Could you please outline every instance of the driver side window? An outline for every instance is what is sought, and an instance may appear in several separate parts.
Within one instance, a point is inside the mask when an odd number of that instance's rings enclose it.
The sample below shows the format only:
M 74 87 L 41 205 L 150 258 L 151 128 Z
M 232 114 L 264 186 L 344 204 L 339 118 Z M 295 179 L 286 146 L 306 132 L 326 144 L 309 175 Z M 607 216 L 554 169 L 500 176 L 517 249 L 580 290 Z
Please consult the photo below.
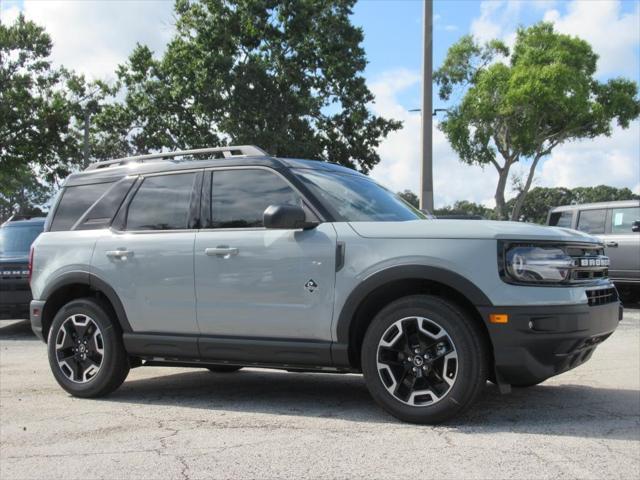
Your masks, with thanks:
M 210 218 L 206 221 L 205 228 L 263 228 L 263 214 L 266 208 L 271 205 L 282 204 L 296 205 L 304 207 L 302 198 L 286 181 L 276 174 L 264 169 L 231 169 L 212 171 L 211 184 Z

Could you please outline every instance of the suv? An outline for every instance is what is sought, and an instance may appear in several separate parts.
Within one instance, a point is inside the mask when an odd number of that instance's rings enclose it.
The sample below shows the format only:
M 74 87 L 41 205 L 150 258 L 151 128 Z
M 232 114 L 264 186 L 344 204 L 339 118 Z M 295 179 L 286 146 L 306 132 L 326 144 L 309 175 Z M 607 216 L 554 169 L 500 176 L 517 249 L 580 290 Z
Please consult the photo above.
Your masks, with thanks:
M 640 200 L 627 200 L 563 206 L 557 207 L 550 210 L 547 223 L 552 226 L 565 227 L 579 230 L 598 237 L 605 244 L 605 254 L 611 259 L 610 275 L 615 284 L 640 291 Z
M 133 366 L 184 366 L 206 368 L 214 372 L 232 372 L 247 366 L 318 372 L 363 373 L 372 397 L 393 416 L 410 422 L 435 423 L 456 415 L 473 403 L 489 378 L 507 393 L 511 386 L 528 387 L 586 362 L 598 345 L 616 330 L 622 311 L 616 290 L 607 277 L 607 261 L 600 241 L 585 233 L 519 223 L 425 219 L 425 215 L 364 175 L 327 162 L 274 158 L 257 148 L 241 146 L 149 155 L 96 163 L 68 178 L 47 220 L 46 230 L 34 244 L 31 315 L 33 331 L 47 342 L 51 372 L 63 389 L 78 397 L 98 397 L 117 389 Z
M 36 238 L 43 230 L 45 219 L 35 217 L 14 215 L 0 226 L 0 319 L 24 319 L 29 317 L 29 303 L 31 299 L 31 292 L 29 287 L 28 268 L 30 246 Z

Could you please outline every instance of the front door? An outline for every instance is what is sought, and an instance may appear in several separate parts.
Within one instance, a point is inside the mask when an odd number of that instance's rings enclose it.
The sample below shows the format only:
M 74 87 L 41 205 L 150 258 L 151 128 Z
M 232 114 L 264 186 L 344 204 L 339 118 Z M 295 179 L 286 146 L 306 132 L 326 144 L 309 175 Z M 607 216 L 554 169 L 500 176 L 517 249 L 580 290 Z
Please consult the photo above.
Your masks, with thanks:
M 308 210 L 308 215 L 313 215 L 301 196 L 279 173 L 267 168 L 217 169 L 205 175 L 204 191 L 203 199 L 210 198 L 210 203 L 203 206 L 206 229 L 197 232 L 195 244 L 195 265 L 197 316 L 201 332 L 204 336 L 232 336 L 237 338 L 293 341 L 297 340 L 327 342 L 331 340 L 331 324 L 335 275 L 336 233 L 331 223 L 324 223 L 310 230 L 268 230 L 263 227 L 262 216 L 265 209 L 271 204 L 297 204 Z M 203 356 L 215 356 L 215 352 L 208 354 L 202 350 Z

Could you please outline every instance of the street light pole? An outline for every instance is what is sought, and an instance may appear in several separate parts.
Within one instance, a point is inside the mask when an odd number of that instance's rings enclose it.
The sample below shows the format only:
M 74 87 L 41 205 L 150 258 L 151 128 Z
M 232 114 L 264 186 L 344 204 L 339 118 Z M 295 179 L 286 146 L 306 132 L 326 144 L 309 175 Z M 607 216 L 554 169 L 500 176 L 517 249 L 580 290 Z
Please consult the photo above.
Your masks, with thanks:
M 424 0 L 424 27 L 423 62 L 422 121 L 421 149 L 422 155 L 420 208 L 432 212 L 434 207 L 433 188 L 432 139 L 432 114 L 433 110 L 432 87 L 432 53 L 433 31 L 433 0 Z

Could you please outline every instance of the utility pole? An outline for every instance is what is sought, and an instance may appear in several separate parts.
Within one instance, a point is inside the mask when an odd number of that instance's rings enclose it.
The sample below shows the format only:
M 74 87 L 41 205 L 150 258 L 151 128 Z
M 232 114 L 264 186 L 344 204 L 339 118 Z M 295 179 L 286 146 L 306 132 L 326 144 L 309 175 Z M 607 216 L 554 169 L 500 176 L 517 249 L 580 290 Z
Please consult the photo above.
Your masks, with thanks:
M 432 142 L 432 115 L 433 110 L 432 87 L 432 66 L 433 20 L 433 0 L 424 0 L 424 27 L 423 64 L 422 120 L 421 151 L 422 152 L 420 208 L 428 211 L 432 213 L 434 208 L 433 185 Z
M 88 104 L 84 111 L 84 131 L 83 154 L 83 167 L 86 168 L 89 164 L 89 153 L 90 155 L 89 138 L 90 120 L 91 112 Z

